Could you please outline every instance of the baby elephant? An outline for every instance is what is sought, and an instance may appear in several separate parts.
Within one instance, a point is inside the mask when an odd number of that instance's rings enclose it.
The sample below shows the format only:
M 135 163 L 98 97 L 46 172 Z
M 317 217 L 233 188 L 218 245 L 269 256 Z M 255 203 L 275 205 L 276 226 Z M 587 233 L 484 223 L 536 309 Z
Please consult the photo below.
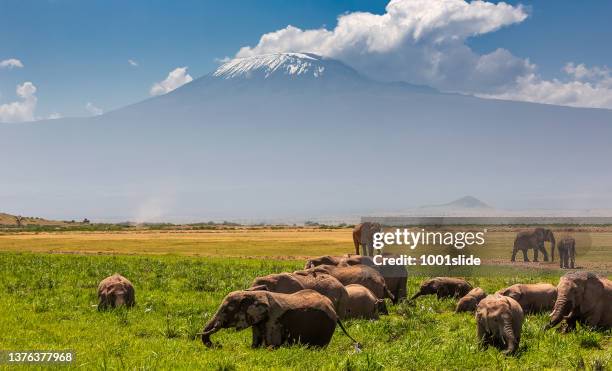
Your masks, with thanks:
M 265 290 L 280 293 L 291 294 L 306 289 L 312 289 L 327 297 L 331 300 L 335 310 L 340 318 L 344 318 L 348 299 L 348 294 L 346 289 L 340 281 L 328 274 L 320 273 L 309 275 L 302 275 L 291 273 L 281 273 L 279 274 L 272 274 L 256 278 L 248 290 Z
M 238 291 L 228 294 L 215 314 L 206 325 L 202 334 L 202 342 L 209 347 L 213 345 L 209 337 L 214 333 L 225 328 L 234 328 L 238 331 L 252 326 L 252 347 L 276 347 L 286 344 L 294 344 L 298 343 L 310 346 L 322 347 L 327 346 L 331 339 L 338 319 L 330 299 L 313 290 L 303 290 L 292 294 L 285 294 L 266 291 Z
M 474 312 L 479 302 L 487 296 L 484 290 L 478 287 L 470 291 L 458 301 L 455 312 L 456 311 L 457 313 L 462 312 Z
M 576 242 L 573 237 L 564 237 L 557 243 L 557 247 L 559 251 L 560 259 L 560 268 L 564 268 L 575 269 L 575 248 Z
M 483 346 L 493 345 L 499 349 L 504 349 L 503 354 L 512 354 L 517 350 L 520 342 L 521 330 L 524 314 L 518 302 L 511 298 L 496 294 L 490 295 L 481 300 L 476 309 L 476 317 L 478 338 Z
M 421 285 L 419 291 L 411 297 L 411 301 L 421 296 L 426 295 L 436 294 L 438 299 L 449 297 L 464 297 L 473 287 L 466 281 L 464 279 L 448 277 L 437 277 L 424 281 Z
M 98 297 L 99 299 L 98 310 L 103 310 L 109 307 L 115 308 L 120 306 L 133 307 L 135 304 L 135 291 L 131 282 L 127 279 L 119 274 L 115 273 L 114 275 L 108 277 L 101 281 L 98 287 Z
M 349 318 L 378 319 L 380 314 L 388 314 L 384 299 L 377 299 L 372 292 L 367 288 L 358 284 L 352 284 L 345 287 L 348 294 L 348 302 L 346 310 L 346 317 Z
M 524 313 L 535 313 L 552 310 L 553 307 L 557 298 L 557 290 L 555 286 L 545 283 L 540 283 L 536 284 L 516 284 L 496 292 L 499 295 L 511 297 L 519 303 Z

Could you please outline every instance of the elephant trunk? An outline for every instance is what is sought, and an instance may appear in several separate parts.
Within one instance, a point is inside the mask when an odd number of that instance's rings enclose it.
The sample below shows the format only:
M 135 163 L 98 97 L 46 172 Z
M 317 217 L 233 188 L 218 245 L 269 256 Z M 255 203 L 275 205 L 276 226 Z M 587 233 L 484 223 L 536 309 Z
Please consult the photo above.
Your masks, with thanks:
M 511 321 L 507 319 L 505 319 L 503 323 L 503 327 L 502 338 L 504 340 L 506 347 L 506 353 L 509 354 L 513 353 L 516 349 L 515 350 L 516 344 L 516 340 L 514 332 Z
M 201 336 L 202 342 L 205 346 L 210 347 L 212 346 L 212 343 L 210 339 L 210 336 L 221 329 L 222 328 L 221 323 L 217 318 L 216 316 L 210 320 L 206 325 L 203 331 Z
M 545 328 L 551 328 L 557 325 L 563 318 L 566 315 L 570 312 L 571 306 L 571 302 L 568 301 L 565 294 L 561 294 L 558 298 L 555 304 L 553 311 L 550 316 L 551 318 L 549 323 Z
M 422 291 L 420 291 L 418 292 L 410 298 L 410 301 L 412 301 L 422 295 Z

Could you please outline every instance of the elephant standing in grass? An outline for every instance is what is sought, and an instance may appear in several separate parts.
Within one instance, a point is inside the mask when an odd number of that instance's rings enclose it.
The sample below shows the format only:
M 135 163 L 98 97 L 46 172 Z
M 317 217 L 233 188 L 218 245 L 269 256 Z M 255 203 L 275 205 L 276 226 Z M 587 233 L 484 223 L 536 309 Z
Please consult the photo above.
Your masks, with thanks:
M 534 250 L 534 262 L 538 262 L 538 256 L 539 252 L 542 252 L 544 256 L 544 261 L 548 262 L 548 255 L 545 246 L 545 241 L 551 242 L 551 260 L 554 261 L 555 239 L 553 232 L 549 229 L 539 228 L 534 229 L 536 230 L 530 231 L 519 232 L 516 237 L 514 242 L 511 261 L 516 261 L 516 255 L 519 250 L 522 250 L 524 261 L 529 262 L 527 252 L 530 248 Z
M 359 284 L 368 288 L 379 299 L 389 298 L 394 301 L 394 296 L 387 288 L 384 277 L 376 270 L 370 267 L 363 265 L 345 266 L 321 265 L 309 269 L 294 272 L 295 274 L 302 275 L 314 275 L 322 273 L 328 274 L 336 278 L 345 286 L 352 284 Z
M 524 313 L 535 313 L 552 310 L 553 307 L 557 298 L 557 290 L 555 286 L 547 283 L 539 283 L 537 284 L 516 284 L 497 291 L 497 294 L 510 297 L 517 301 L 521 306 Z
M 503 353 L 507 355 L 515 352 L 518 348 L 520 342 L 522 323 L 524 318 L 524 314 L 520 305 L 513 298 L 497 295 L 490 295 L 480 301 L 476 310 L 477 333 L 481 344 L 485 346 L 492 345 L 500 349 L 504 349 Z
M 374 255 L 373 240 L 373 235 L 378 232 L 382 232 L 382 228 L 381 224 L 377 223 L 369 222 L 365 222 L 357 225 L 353 230 L 353 239 L 355 250 L 355 255 L 360 255 L 360 245 L 362 248 L 362 254 L 370 257 Z
M 299 343 L 309 346 L 322 347 L 327 346 L 333 335 L 338 319 L 331 300 L 313 290 L 303 290 L 293 294 L 284 294 L 265 291 L 238 291 L 228 294 L 215 314 L 205 326 L 202 333 L 202 342 L 208 347 L 213 346 L 209 336 L 222 329 L 227 328 L 234 328 L 238 331 L 252 326 L 252 347 L 276 347 L 286 344 L 294 344 Z
M 348 301 L 346 313 L 346 318 L 378 319 L 380 314 L 388 314 L 384 299 L 377 299 L 372 292 L 364 286 L 356 284 L 346 285 L 346 289 L 348 293 Z
M 589 272 L 572 272 L 566 274 L 561 278 L 557 287 L 558 296 L 552 312 L 550 321 L 546 328 L 552 328 L 565 319 L 567 325 L 564 331 L 571 331 L 575 329 L 577 322 L 590 327 L 605 329 L 612 329 L 612 281 Z
M 98 287 L 98 297 L 99 299 L 98 310 L 104 310 L 110 307 L 113 308 L 124 306 L 129 308 L 135 306 L 135 291 L 133 285 L 129 280 L 117 273 L 108 277 L 101 281 Z
M 376 265 L 371 257 L 360 255 L 353 255 L 351 256 L 338 257 L 328 256 L 323 256 L 308 260 L 305 266 L 305 270 L 311 268 L 321 265 L 350 266 L 357 265 L 365 265 L 376 269 L 384 278 L 387 287 L 394 297 L 393 303 L 396 304 L 407 297 L 407 279 L 408 273 L 405 265 Z M 388 257 L 393 255 L 387 254 L 381 255 Z
M 575 269 L 575 248 L 576 242 L 574 238 L 569 236 L 563 238 L 557 243 L 557 247 L 559 251 L 560 267 L 561 268 Z
M 332 301 L 335 310 L 340 318 L 344 318 L 348 299 L 348 294 L 346 289 L 342 283 L 332 276 L 327 274 L 321 273 L 306 276 L 292 273 L 282 273 L 278 274 L 273 274 L 256 278 L 248 290 L 252 291 L 259 290 L 265 290 L 273 292 L 289 294 L 297 292 L 306 289 L 312 289 L 327 297 Z
M 476 308 L 480 301 L 486 297 L 487 295 L 483 289 L 478 286 L 470 291 L 458 301 L 455 312 L 459 313 L 460 312 L 474 312 Z

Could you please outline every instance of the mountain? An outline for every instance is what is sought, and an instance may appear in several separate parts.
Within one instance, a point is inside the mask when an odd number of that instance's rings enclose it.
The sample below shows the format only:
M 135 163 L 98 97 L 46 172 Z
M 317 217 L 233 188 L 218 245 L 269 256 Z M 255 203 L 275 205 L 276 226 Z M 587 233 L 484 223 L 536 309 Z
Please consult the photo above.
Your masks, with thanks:
M 472 196 L 465 196 L 463 197 L 448 203 L 435 205 L 431 205 L 421 206 L 422 209 L 458 209 L 491 209 L 492 207 L 478 199 Z
M 459 193 L 475 193 L 502 208 L 569 209 L 612 208 L 612 164 L 612 110 L 586 109 L 485 99 L 455 94 L 445 94 L 424 86 L 373 81 L 341 62 L 307 53 L 285 53 L 230 60 L 218 69 L 171 92 L 96 117 L 63 119 L 17 124 L 0 124 L 0 147 L 6 154 L 0 185 L 0 204 L 24 214 L 51 216 L 67 220 L 73 215 L 85 215 L 99 221 L 190 221 L 234 219 L 249 221 L 309 218 L 325 215 L 358 215 L 378 210 L 398 210 L 430 200 L 450 198 Z
M 37 217 L 27 217 L 17 216 L 5 213 L 0 213 L 0 226 L 17 226 L 19 223 L 23 226 L 30 226 L 34 225 L 41 226 L 59 226 L 68 225 L 68 222 L 49 220 Z

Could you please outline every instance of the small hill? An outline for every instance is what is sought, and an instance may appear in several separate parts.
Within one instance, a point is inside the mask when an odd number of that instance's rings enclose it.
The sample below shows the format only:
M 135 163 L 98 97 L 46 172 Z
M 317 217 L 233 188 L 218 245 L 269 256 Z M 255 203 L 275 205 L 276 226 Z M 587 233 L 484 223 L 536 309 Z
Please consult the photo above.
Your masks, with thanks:
M 491 209 L 491 206 L 472 196 L 465 196 L 451 202 L 445 204 L 431 205 L 421 206 L 421 208 L 454 209 Z
M 5 213 L 0 213 L 0 226 L 18 226 L 18 218 L 20 218 L 21 224 L 23 226 L 31 226 L 35 225 L 42 226 L 61 226 L 71 224 L 81 224 L 79 223 L 71 223 L 63 221 L 56 221 L 35 217 L 25 217 L 17 216 Z

